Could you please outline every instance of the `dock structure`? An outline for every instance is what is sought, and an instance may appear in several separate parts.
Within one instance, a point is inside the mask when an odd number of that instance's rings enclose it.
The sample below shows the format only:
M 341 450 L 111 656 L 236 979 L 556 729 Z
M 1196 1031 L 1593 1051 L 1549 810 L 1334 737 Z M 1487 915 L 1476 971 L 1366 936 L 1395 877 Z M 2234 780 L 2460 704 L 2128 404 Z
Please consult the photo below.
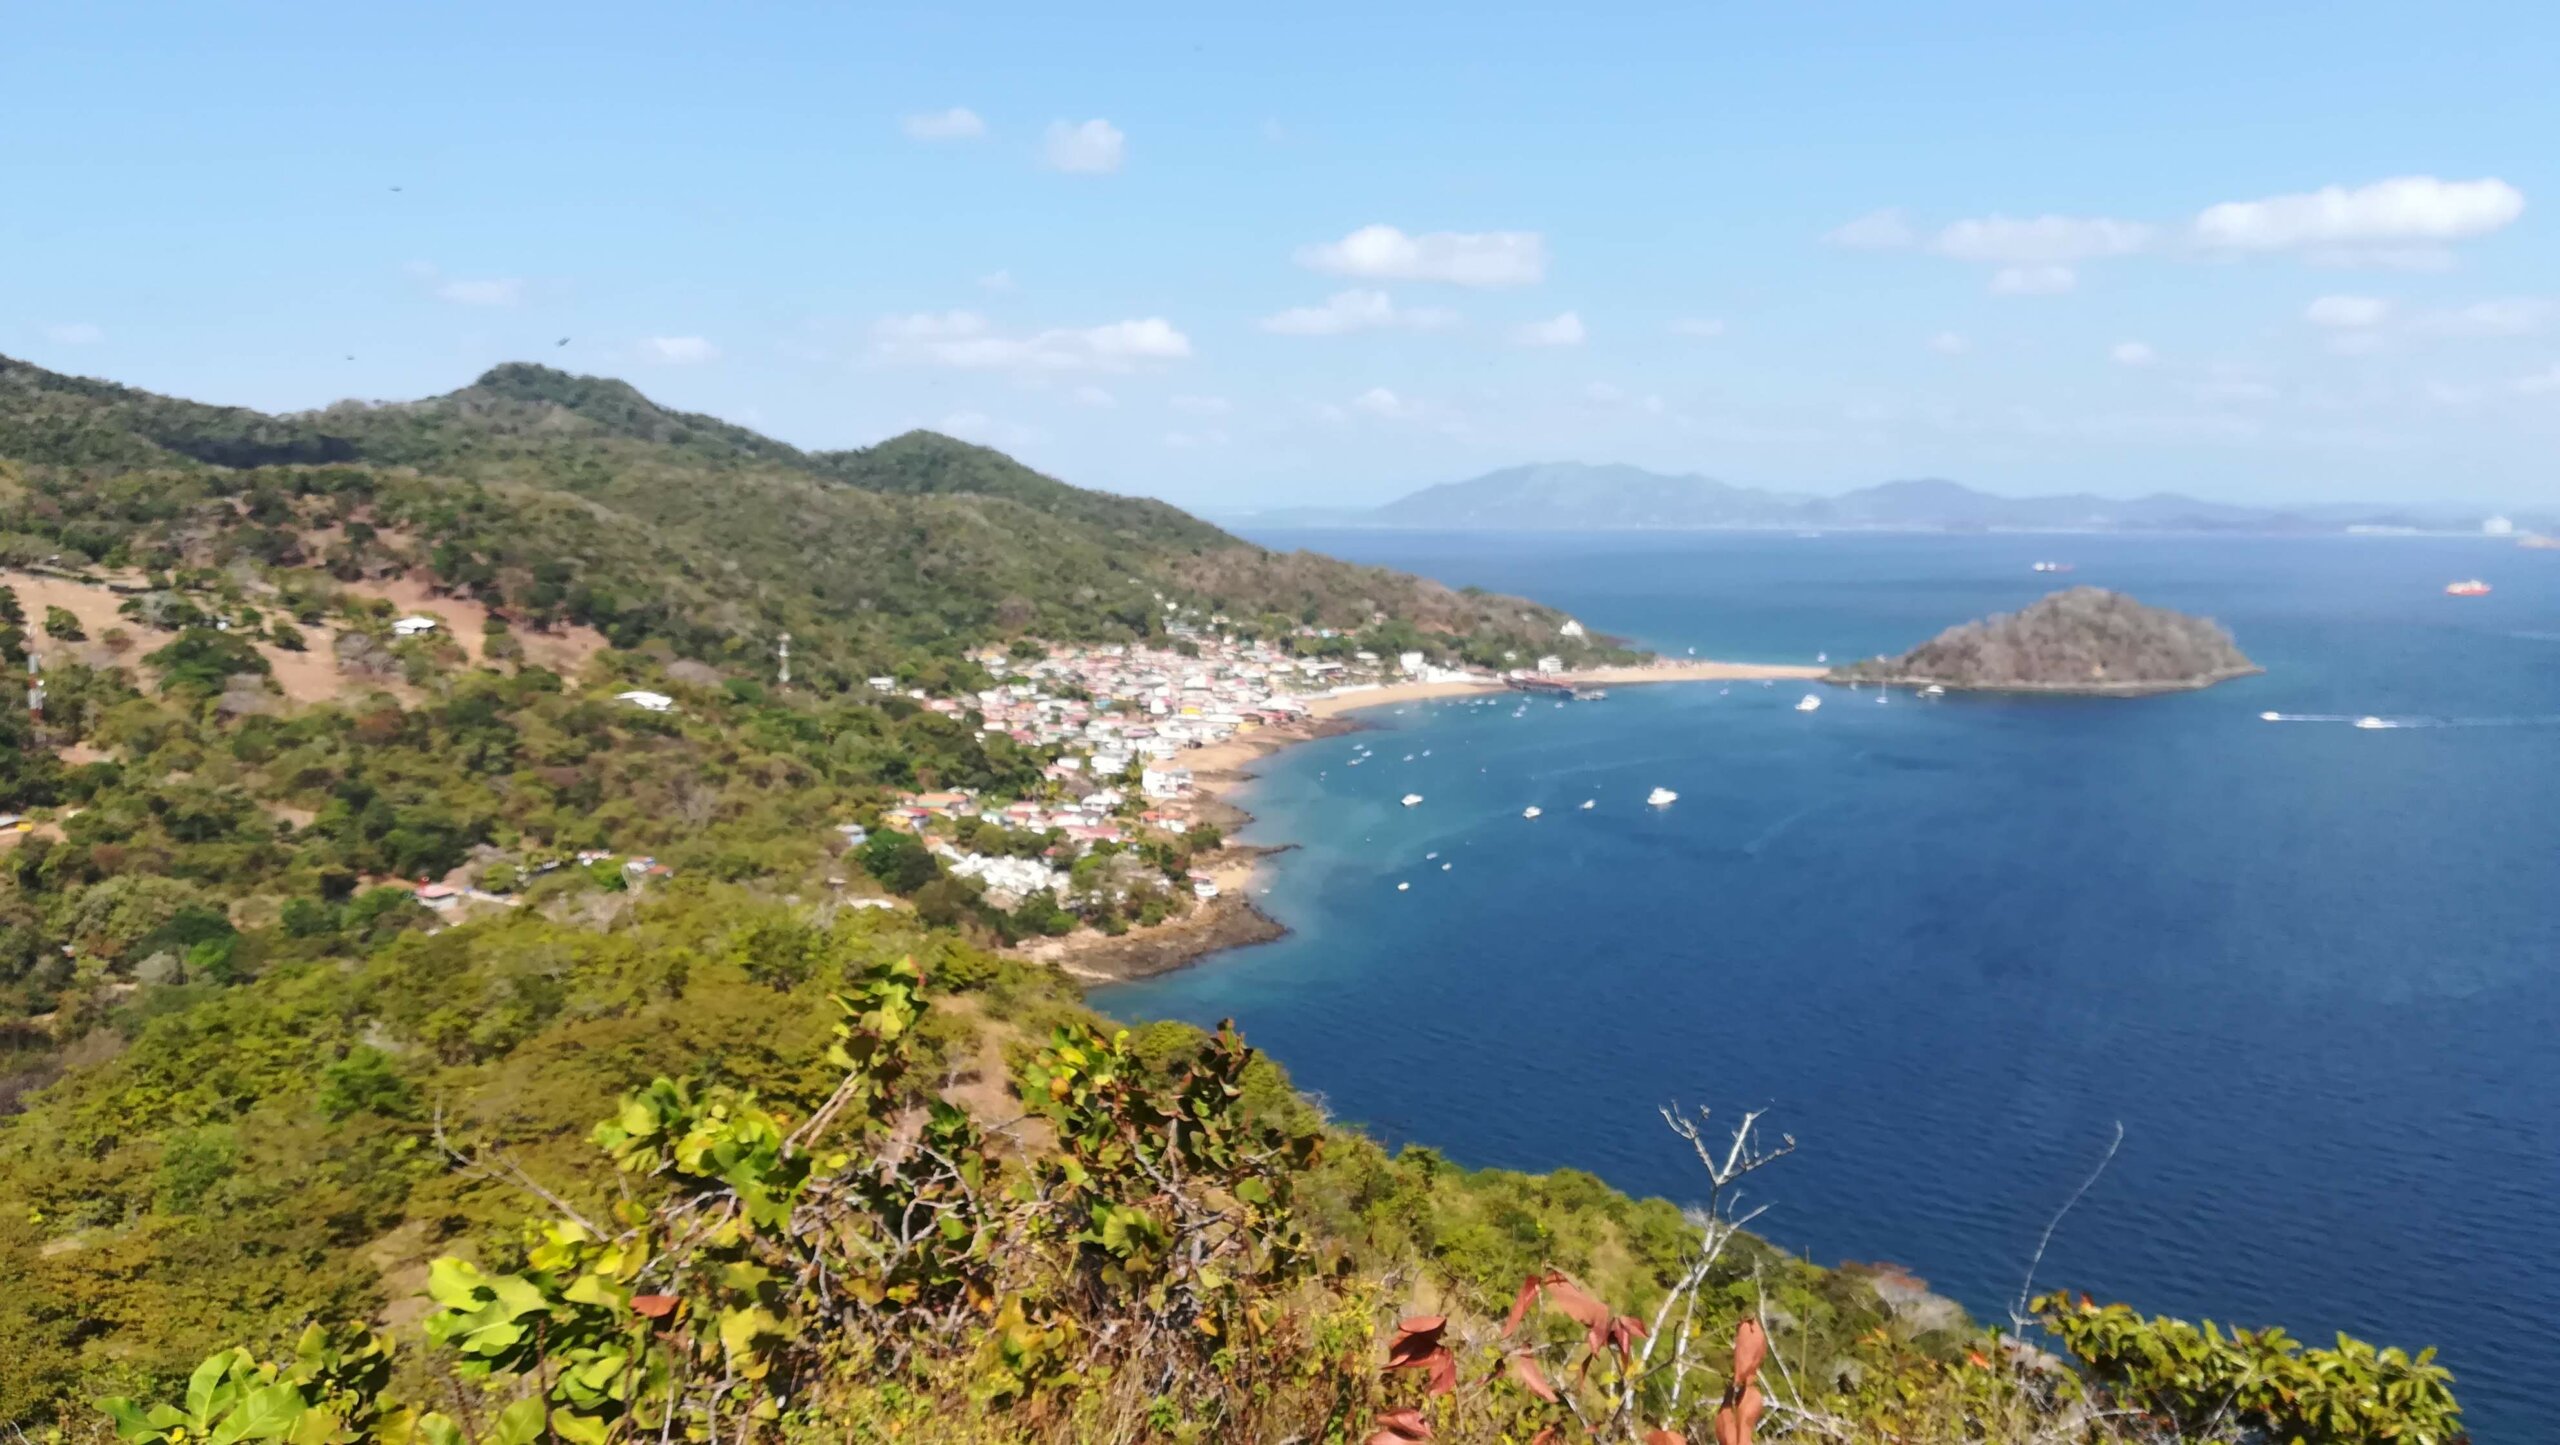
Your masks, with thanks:
M 1597 700 L 1607 696 L 1604 690 L 1555 677 L 1526 674 L 1512 674 L 1505 677 L 1506 685 L 1513 690 L 1577 701 Z

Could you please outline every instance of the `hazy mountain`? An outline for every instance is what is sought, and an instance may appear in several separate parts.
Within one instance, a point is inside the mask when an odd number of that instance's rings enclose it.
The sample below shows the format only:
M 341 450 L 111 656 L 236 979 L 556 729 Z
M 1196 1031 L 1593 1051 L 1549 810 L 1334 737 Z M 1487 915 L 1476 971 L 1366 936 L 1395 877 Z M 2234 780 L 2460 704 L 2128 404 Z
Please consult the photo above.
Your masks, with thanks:
M 1306 508 L 1278 510 L 1234 519 L 1255 527 L 1373 527 L 1448 530 L 1876 529 L 1931 531 L 2021 530 L 2326 532 L 2358 527 L 2469 529 L 2480 525 L 2481 512 L 2347 504 L 2276 508 L 2220 503 L 2168 492 L 2114 499 L 2085 493 L 2024 497 L 1990 494 L 1947 479 L 1896 480 L 1827 497 L 1740 486 L 1695 474 L 1665 474 L 1623 464 L 1542 463 L 1499 470 L 1473 479 L 1430 486 L 1375 508 Z

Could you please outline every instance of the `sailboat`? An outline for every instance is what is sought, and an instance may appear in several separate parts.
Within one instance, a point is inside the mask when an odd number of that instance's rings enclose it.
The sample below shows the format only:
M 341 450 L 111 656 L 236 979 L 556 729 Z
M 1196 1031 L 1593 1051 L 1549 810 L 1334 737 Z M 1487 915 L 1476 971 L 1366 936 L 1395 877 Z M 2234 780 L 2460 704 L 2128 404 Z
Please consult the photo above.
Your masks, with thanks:
M 1678 794 L 1669 788 L 1657 786 L 1651 790 L 1646 800 L 1649 805 L 1657 807 L 1667 806 L 1677 800 Z

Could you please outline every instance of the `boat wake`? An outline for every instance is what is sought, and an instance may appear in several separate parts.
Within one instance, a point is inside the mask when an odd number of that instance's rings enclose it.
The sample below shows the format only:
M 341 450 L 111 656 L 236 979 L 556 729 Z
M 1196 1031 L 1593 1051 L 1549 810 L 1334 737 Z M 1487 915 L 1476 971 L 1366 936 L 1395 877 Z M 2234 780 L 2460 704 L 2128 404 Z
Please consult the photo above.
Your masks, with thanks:
M 2269 711 L 2258 714 L 2264 722 L 2344 725 L 2366 730 L 2386 730 L 2440 728 L 2500 728 L 2560 726 L 2560 715 L 2531 715 L 2468 717 L 2398 716 L 2291 713 Z

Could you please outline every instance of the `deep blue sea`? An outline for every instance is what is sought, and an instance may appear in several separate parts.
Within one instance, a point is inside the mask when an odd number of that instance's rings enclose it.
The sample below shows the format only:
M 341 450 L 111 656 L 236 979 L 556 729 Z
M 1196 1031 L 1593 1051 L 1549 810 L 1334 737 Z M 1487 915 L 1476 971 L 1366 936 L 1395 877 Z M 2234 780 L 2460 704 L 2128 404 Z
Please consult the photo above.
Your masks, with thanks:
M 2162 1312 L 2440 1347 L 2482 1441 L 2560 1438 L 2546 1411 L 2560 1352 L 2560 556 L 2477 539 L 1742 536 L 1498 537 L 1331 531 L 1260 538 L 1534 597 L 1671 655 L 1800 662 L 1902 650 L 1950 624 L 2023 605 L 2065 580 L 2221 619 L 2268 674 L 2197 693 L 2138 700 L 1918 698 L 1826 690 L 1818 713 L 1792 711 L 1805 685 L 1654 685 L 1580 705 L 1450 702 L 1367 711 L 1370 730 L 1275 756 L 1245 796 L 1258 841 L 1300 844 L 1265 870 L 1263 904 L 1292 935 L 1097 999 L 1120 1017 L 1235 1018 L 1342 1119 L 1485 1166 L 1590 1169 L 1629 1191 L 1693 1200 L 1702 1181 L 1655 1106 L 1762 1107 L 1802 1148 L 1756 1181 L 1763 1233 L 1820 1261 L 1892 1259 L 1991 1318 L 2002 1316 L 2041 1231 L 2123 1125 L 2122 1151 L 2058 1234 L 2038 1278 Z M 2444 583 L 2477 574 L 2496 585 L 2488 598 L 2446 598 Z M 2076 564 L 2066 580 L 2033 574 L 2040 557 Z M 1668 810 L 1641 804 L 1657 784 L 1681 795 Z M 2338 720 L 2260 721 L 2262 710 Z

